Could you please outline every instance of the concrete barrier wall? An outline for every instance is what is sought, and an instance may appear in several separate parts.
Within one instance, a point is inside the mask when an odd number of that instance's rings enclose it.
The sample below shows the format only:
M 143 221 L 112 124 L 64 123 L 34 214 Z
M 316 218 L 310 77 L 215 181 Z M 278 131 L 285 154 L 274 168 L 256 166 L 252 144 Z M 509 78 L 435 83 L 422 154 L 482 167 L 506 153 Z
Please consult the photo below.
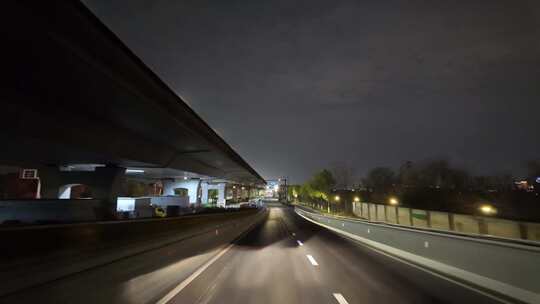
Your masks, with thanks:
M 387 222 L 390 223 L 397 224 L 397 208 L 393 206 L 386 206 L 386 210 Z
M 369 247 L 377 249 L 397 258 L 411 262 L 422 267 L 450 277 L 461 282 L 505 300 L 512 299 L 508 302 L 540 303 L 540 247 L 520 243 L 504 242 L 452 234 L 415 229 L 369 222 L 364 220 L 339 218 L 320 214 L 297 208 L 297 213 L 319 224 L 363 243 Z M 459 222 L 468 228 L 474 222 L 468 217 L 460 217 Z
M 413 224 L 413 226 L 418 227 L 429 227 L 428 222 L 428 212 L 424 210 L 415 209 L 411 209 L 411 216 Z
M 169 206 L 177 206 L 181 207 L 186 208 L 190 206 L 190 197 L 188 196 L 183 196 L 185 197 L 170 195 L 172 196 L 155 196 L 149 197 L 152 204 L 155 205 L 164 207 Z
M 353 202 L 353 214 L 358 217 L 363 217 L 362 214 L 362 204 L 357 202 Z
M 362 217 L 365 218 L 369 218 L 369 205 L 366 203 L 361 203 L 362 205 Z
M 100 200 L 90 199 L 47 199 L 45 200 L 4 200 L 0 201 L 0 223 L 12 221 L 17 221 L 22 223 L 45 222 L 63 222 L 86 221 L 94 221 L 98 219 L 100 203 Z
M 245 210 L 216 214 L 189 216 L 174 218 L 71 224 L 10 228 L 0 229 L 0 238 L 2 242 L 2 249 L 0 253 L 0 287 L 0 296 L 19 290 L 54 280 L 61 277 L 105 264 L 126 257 L 173 244 L 184 247 L 186 252 L 193 249 L 206 251 L 229 243 L 254 224 L 263 219 L 267 213 L 264 209 L 259 211 L 255 210 Z
M 376 209 L 376 205 L 374 204 L 369 204 L 369 219 L 373 221 L 376 221 L 377 219 Z
M 398 216 L 399 224 L 402 225 L 409 226 L 411 225 L 410 208 L 398 207 Z
M 384 222 L 386 222 L 385 205 L 376 204 L 377 212 L 377 221 Z
M 430 227 L 435 229 L 446 230 L 451 230 L 450 228 L 450 224 L 449 217 L 448 213 L 443 212 L 429 211 L 430 215 Z
M 520 230 L 519 223 L 517 222 L 506 220 L 491 218 L 484 218 L 484 222 L 487 230 L 487 234 L 495 236 L 510 238 L 515 238 L 519 239 L 521 236 Z
M 536 223 L 523 223 L 525 230 L 526 238 L 530 240 L 540 241 L 540 224 Z
M 479 222 L 477 218 L 473 216 L 467 215 L 458 214 L 454 214 L 453 216 L 454 226 L 454 230 L 458 232 L 469 233 L 479 234 L 480 233 L 480 229 Z
M 404 207 L 397 207 L 388 205 L 365 203 L 356 203 L 356 216 L 364 218 L 373 221 L 384 222 L 406 226 L 410 226 L 422 228 L 431 228 L 439 230 L 454 231 L 467 234 L 481 234 L 499 237 L 531 240 L 536 241 L 540 241 L 540 223 L 531 223 L 512 221 L 491 217 L 467 215 L 417 209 L 412 209 Z
M 206 225 L 221 224 L 243 218 L 255 213 L 256 211 L 248 209 L 205 215 L 199 215 L 176 217 L 161 219 L 152 219 L 96 222 L 69 224 L 35 226 L 17 227 L 8 227 L 0 229 L 0 238 L 2 242 L 2 249 L 0 253 L 0 265 L 2 260 L 7 260 L 24 255 L 33 256 L 42 256 L 48 253 L 65 249 L 69 250 L 102 247 L 106 244 L 116 246 L 126 242 L 151 239 L 172 231 L 192 229 L 197 226 L 202 227 Z

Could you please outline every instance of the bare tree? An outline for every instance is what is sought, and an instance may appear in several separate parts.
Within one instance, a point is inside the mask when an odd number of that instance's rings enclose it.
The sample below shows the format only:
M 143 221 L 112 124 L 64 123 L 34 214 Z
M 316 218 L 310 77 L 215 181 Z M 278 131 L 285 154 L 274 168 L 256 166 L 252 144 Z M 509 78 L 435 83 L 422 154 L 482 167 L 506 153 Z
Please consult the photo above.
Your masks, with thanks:
M 348 189 L 352 188 L 355 180 L 355 171 L 353 167 L 343 162 L 337 162 L 332 165 L 330 170 L 334 178 L 336 183 L 335 187 L 338 189 Z
M 387 167 L 377 167 L 370 170 L 367 175 L 363 182 L 368 187 L 378 192 L 383 193 L 388 193 L 392 188 L 396 180 L 396 176 L 393 170 Z
M 527 162 L 527 174 L 529 178 L 535 179 L 538 177 L 540 177 L 540 160 L 531 160 Z

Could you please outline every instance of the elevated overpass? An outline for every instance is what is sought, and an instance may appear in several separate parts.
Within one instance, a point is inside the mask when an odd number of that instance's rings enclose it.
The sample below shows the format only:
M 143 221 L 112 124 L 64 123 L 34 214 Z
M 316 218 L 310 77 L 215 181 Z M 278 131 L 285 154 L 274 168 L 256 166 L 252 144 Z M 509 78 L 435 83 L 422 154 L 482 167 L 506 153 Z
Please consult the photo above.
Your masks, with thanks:
M 2 18 L 5 24 L 3 32 L 2 81 L 2 107 L 0 123 L 0 164 L 34 168 L 39 168 L 42 185 L 42 198 L 56 198 L 59 186 L 77 182 L 60 171 L 58 167 L 85 164 L 100 164 L 106 166 L 94 171 L 100 181 L 95 183 L 99 197 L 109 202 L 111 209 L 117 195 L 118 179 L 123 177 L 126 169 L 151 170 L 154 177 L 173 178 L 193 174 L 217 178 L 248 186 L 264 185 L 264 179 L 173 91 L 82 4 L 77 1 L 7 1 L 2 4 Z

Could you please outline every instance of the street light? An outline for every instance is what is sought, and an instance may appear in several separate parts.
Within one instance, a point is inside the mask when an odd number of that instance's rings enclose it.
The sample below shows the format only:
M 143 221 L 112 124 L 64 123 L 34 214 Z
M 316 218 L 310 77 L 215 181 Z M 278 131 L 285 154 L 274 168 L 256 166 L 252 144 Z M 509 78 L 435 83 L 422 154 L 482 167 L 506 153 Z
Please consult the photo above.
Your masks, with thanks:
M 339 201 L 340 199 L 339 195 L 336 195 L 334 198 L 335 201 Z
M 389 200 L 390 205 L 398 205 L 399 201 L 398 202 L 397 198 L 393 197 L 392 196 Z
M 479 209 L 483 214 L 488 215 L 493 215 L 497 213 L 497 209 L 492 206 L 488 204 L 483 204 L 485 205 L 481 205 Z
M 354 202 L 359 202 L 360 201 L 359 197 L 354 197 Z

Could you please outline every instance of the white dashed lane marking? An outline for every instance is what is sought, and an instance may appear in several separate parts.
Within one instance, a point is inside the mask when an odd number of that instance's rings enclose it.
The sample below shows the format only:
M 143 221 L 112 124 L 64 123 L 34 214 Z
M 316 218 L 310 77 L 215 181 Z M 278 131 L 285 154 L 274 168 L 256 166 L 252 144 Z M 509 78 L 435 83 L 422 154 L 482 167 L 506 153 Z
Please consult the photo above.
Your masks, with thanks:
M 310 255 L 306 255 L 308 259 L 313 266 L 318 266 L 318 264 L 314 258 Z
M 348 304 L 347 300 L 344 298 L 342 294 L 338 293 L 333 293 L 333 295 L 339 304 Z

